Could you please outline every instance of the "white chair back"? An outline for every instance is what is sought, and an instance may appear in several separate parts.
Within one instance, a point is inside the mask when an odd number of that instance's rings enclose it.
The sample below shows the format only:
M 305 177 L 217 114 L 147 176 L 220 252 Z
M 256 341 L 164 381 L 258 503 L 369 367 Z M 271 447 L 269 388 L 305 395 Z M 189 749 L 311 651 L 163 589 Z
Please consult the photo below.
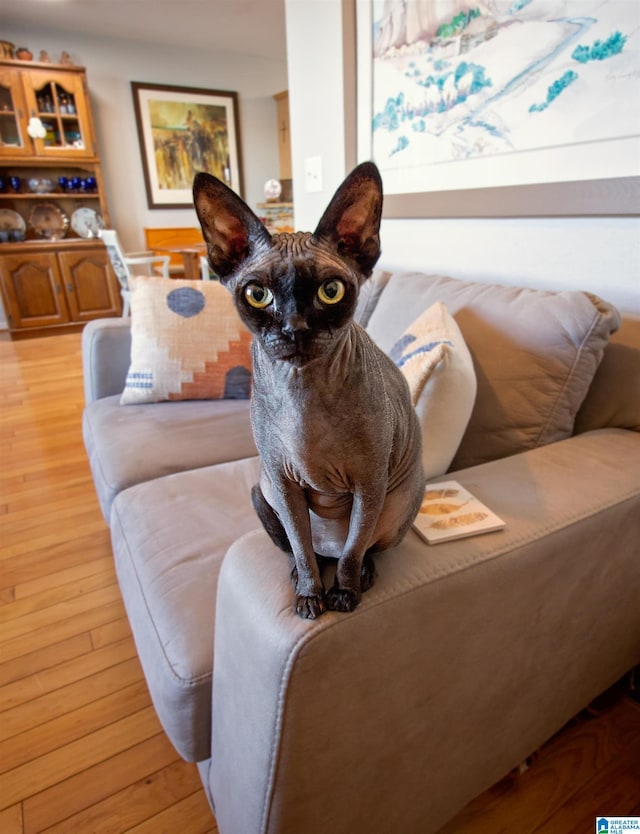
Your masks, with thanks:
M 207 256 L 200 256 L 200 262 L 201 280 L 217 280 L 217 277 L 214 272 L 210 268 Z
M 103 229 L 98 233 L 106 248 L 113 269 L 120 286 L 120 290 L 123 302 L 122 316 L 127 317 L 130 312 L 130 280 L 133 274 L 131 267 L 145 267 L 146 274 L 161 276 L 169 279 L 169 256 L 156 255 L 151 252 L 140 252 L 124 253 L 115 230 Z

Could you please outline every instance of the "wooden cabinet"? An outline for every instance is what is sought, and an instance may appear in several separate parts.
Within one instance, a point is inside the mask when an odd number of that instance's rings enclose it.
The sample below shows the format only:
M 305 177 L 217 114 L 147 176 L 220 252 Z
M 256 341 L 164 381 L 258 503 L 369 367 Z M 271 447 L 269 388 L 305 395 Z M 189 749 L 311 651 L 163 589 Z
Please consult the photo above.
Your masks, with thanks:
M 8 60 L 0 60 L 0 288 L 12 335 L 32 334 L 45 328 L 70 327 L 99 316 L 118 315 L 120 310 L 119 291 L 103 246 L 95 237 L 99 225 L 109 226 L 110 222 L 88 93 L 85 70 L 81 67 Z
M 3 255 L 0 261 L 0 285 L 12 334 L 24 330 L 60 328 L 85 322 L 92 319 L 119 315 L 121 310 L 119 294 L 112 278 L 111 269 L 105 246 L 100 242 L 83 242 L 72 250 L 62 248 L 58 243 L 21 247 L 21 251 Z

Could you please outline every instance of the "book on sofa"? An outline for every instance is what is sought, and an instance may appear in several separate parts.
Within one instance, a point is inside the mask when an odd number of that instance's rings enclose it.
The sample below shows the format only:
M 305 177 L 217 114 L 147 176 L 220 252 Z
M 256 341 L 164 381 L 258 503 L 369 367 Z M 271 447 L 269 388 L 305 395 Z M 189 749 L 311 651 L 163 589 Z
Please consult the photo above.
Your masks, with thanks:
M 424 498 L 413 526 L 417 532 L 429 545 L 502 529 L 506 526 L 503 520 L 455 480 L 426 485 Z

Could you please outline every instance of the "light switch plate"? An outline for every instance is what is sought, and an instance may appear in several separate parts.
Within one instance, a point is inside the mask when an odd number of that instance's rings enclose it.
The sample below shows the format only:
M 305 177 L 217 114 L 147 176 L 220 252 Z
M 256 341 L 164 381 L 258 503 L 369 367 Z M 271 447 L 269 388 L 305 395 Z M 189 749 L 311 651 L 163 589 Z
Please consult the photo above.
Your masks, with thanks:
M 310 157 L 305 160 L 305 187 L 307 193 L 322 192 L 322 159 L 319 155 L 314 157 Z

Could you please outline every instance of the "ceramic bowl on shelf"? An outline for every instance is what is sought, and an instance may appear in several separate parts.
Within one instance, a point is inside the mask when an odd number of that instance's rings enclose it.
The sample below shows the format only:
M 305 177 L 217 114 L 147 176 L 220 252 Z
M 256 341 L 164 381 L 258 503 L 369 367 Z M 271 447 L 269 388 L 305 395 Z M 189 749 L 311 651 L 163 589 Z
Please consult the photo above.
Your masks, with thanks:
M 54 180 L 43 177 L 34 177 L 29 179 L 27 183 L 28 187 L 31 192 L 41 194 L 54 192 L 56 189 L 56 184 Z

